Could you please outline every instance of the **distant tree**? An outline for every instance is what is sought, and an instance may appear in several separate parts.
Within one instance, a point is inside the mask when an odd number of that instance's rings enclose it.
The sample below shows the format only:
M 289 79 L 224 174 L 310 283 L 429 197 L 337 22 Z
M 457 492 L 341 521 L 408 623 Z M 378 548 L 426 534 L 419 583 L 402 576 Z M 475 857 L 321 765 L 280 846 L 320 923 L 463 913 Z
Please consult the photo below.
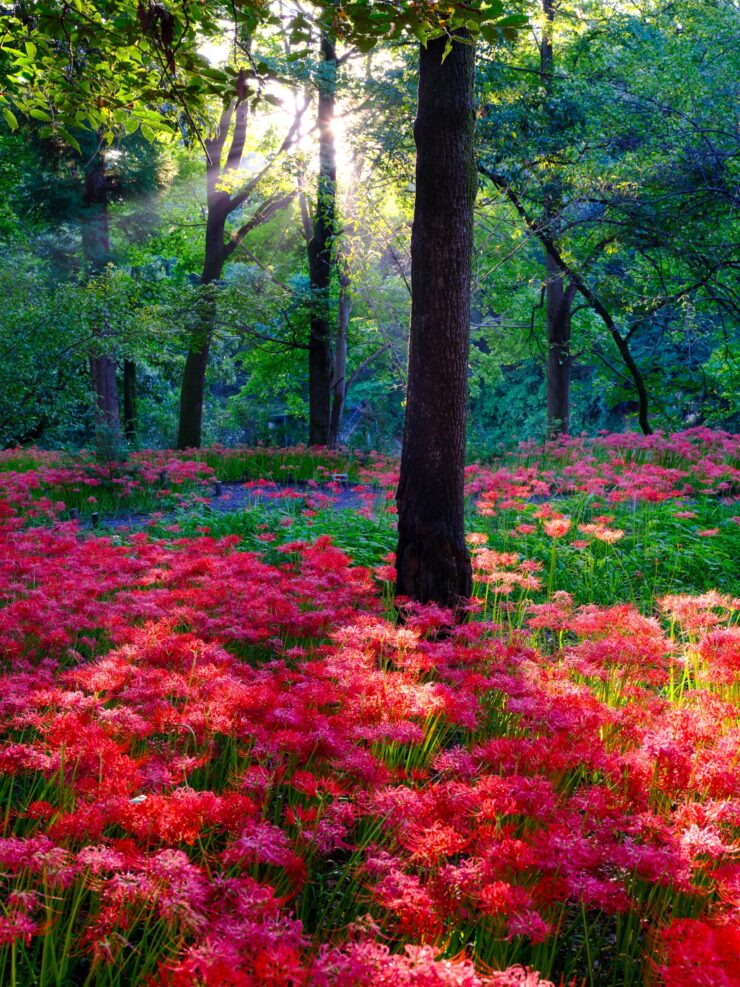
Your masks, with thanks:
M 336 218 L 337 178 L 335 137 L 333 128 L 336 96 L 338 62 L 335 37 L 326 29 L 320 38 L 321 60 L 317 73 L 318 103 L 317 126 L 319 137 L 319 168 L 315 209 L 307 246 L 308 264 L 311 293 L 310 304 L 309 363 L 309 444 L 324 446 L 330 444 L 331 394 L 334 368 L 333 335 L 331 328 L 330 288 L 333 263 Z
M 111 258 L 108 204 L 109 200 L 106 172 L 105 153 L 100 140 L 83 168 L 84 180 L 84 190 L 80 214 L 83 255 L 88 274 L 100 276 L 105 273 Z M 90 353 L 90 369 L 95 403 L 96 439 L 99 450 L 114 454 L 120 442 L 120 418 L 115 356 L 111 350 L 112 342 L 110 329 L 104 318 L 101 324 L 95 326 Z
M 513 212 L 521 249 L 508 258 L 507 270 L 528 256 L 540 263 L 544 253 L 546 273 L 543 282 L 546 321 L 549 432 L 566 418 L 566 398 L 573 360 L 602 364 L 615 384 L 610 390 L 635 409 L 642 431 L 651 431 L 651 409 L 659 406 L 671 336 L 688 304 L 702 312 L 705 330 L 713 335 L 722 319 L 736 320 L 737 297 L 733 285 L 738 264 L 735 247 L 737 133 L 727 126 L 736 106 L 737 46 L 732 43 L 740 24 L 736 7 L 721 0 L 710 0 L 698 15 L 696 4 L 682 0 L 670 5 L 648 4 L 638 13 L 630 8 L 614 10 L 600 3 L 577 4 L 539 0 L 540 35 L 535 46 L 524 33 L 508 57 L 483 60 L 480 168 Z M 569 340 L 574 319 L 576 342 Z M 671 360 L 681 360 L 675 347 Z
M 245 143 L 250 102 L 246 74 L 243 70 L 237 78 L 237 92 L 223 111 L 215 135 L 205 140 L 207 209 L 203 265 L 200 280 L 204 289 L 200 297 L 197 325 L 191 334 L 181 388 L 177 446 L 181 449 L 200 446 L 206 373 L 216 311 L 216 297 L 213 285 L 221 278 L 225 264 L 250 231 L 268 220 L 291 201 L 293 193 L 276 192 L 269 196 L 231 234 L 226 231 L 227 220 L 249 200 L 268 170 L 269 165 L 245 183 L 238 181 Z M 298 116 L 277 153 L 285 151 L 293 142 L 300 120 Z M 230 137 L 228 151 L 223 155 Z

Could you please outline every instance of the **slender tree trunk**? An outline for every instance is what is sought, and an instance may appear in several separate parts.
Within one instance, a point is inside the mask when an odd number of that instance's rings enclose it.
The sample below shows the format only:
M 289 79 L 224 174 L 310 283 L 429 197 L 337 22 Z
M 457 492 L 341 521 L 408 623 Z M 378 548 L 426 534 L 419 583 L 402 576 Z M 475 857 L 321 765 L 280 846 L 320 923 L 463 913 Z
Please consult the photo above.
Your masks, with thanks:
M 479 171 L 488 177 L 495 186 L 502 190 L 519 214 L 532 234 L 539 238 L 548 253 L 558 266 L 562 273 L 568 277 L 572 285 L 602 320 L 618 350 L 627 370 L 633 379 L 638 396 L 638 420 L 643 433 L 647 435 L 652 434 L 649 418 L 649 394 L 642 373 L 631 352 L 629 344 L 629 332 L 627 338 L 623 337 L 609 311 L 595 292 L 570 264 L 563 258 L 548 230 L 530 217 L 517 193 L 504 178 L 480 164 Z
M 445 39 L 441 37 L 420 48 L 418 104 L 414 133 L 417 151 L 415 208 L 412 235 L 412 300 L 407 397 L 398 502 L 397 594 L 423 602 L 434 601 L 454 608 L 471 594 L 471 564 L 464 537 L 464 480 L 470 328 L 470 288 L 476 170 L 474 152 L 474 46 L 456 42 L 443 62 Z
M 137 373 L 135 360 L 124 359 L 123 370 L 123 382 L 124 432 L 126 439 L 129 443 L 135 442 L 137 435 L 137 384 L 136 379 Z
M 613 320 L 610 316 L 606 323 L 626 367 L 633 379 L 638 397 L 638 421 L 643 434 L 648 435 L 653 434 L 649 419 L 649 395 L 643 375 L 632 354 L 627 341 L 618 330 Z M 603 317 L 603 312 L 598 309 L 594 309 L 599 313 Z
M 227 219 L 234 208 L 228 192 L 218 187 L 224 171 L 238 169 L 245 140 L 248 109 L 247 101 L 240 101 L 223 112 L 217 134 L 212 140 L 206 141 L 206 169 L 207 215 L 204 260 L 201 281 L 204 289 L 197 305 L 195 325 L 192 331 L 182 379 L 177 444 L 177 449 L 196 448 L 201 445 L 205 382 L 216 309 L 214 291 L 206 287 L 221 278 L 227 257 L 225 233 Z M 225 165 L 222 170 L 223 147 L 231 125 L 232 116 L 235 120 L 233 137 Z
M 236 80 L 236 94 L 230 105 L 222 111 L 218 129 L 213 137 L 205 141 L 206 162 L 207 218 L 203 272 L 201 276 L 202 294 L 196 306 L 195 319 L 182 378 L 177 448 L 200 447 L 206 374 L 216 315 L 216 296 L 214 290 L 207 288 L 221 278 L 225 263 L 250 231 L 270 218 L 291 201 L 293 195 L 273 194 L 226 240 L 226 224 L 229 216 L 244 203 L 269 168 L 272 162 L 232 194 L 224 188 L 223 177 L 239 172 L 246 139 L 248 116 L 248 92 L 246 72 L 241 70 Z M 294 141 L 303 111 L 299 112 L 278 153 L 283 153 Z M 224 162 L 225 142 L 231 131 L 231 138 Z M 242 46 L 248 52 L 252 41 L 248 37 Z
M 552 437 L 569 432 L 570 420 L 571 353 L 570 348 L 571 324 L 571 309 L 574 290 L 572 286 L 565 288 L 563 274 L 550 254 L 546 253 L 547 283 L 546 287 L 547 355 L 547 411 L 548 435 Z
M 347 369 L 347 351 L 348 331 L 351 309 L 351 305 L 349 293 L 349 272 L 345 259 L 340 262 L 340 286 L 337 329 L 337 334 L 331 392 L 332 398 L 329 440 L 329 447 L 333 449 L 338 445 L 346 397 L 347 385 L 346 375 Z
M 81 213 L 81 234 L 83 255 L 90 273 L 101 273 L 110 259 L 109 221 L 105 158 L 102 149 L 97 149 L 84 172 L 84 186 L 83 207 Z M 120 424 L 115 359 L 106 351 L 110 345 L 108 328 L 104 325 L 94 328 L 99 341 L 90 356 L 90 368 L 96 411 L 96 429 L 98 433 L 98 445 L 112 448 L 116 445 Z
M 568 433 L 570 425 L 571 352 L 570 347 L 572 292 L 565 289 L 564 276 L 550 252 L 545 252 L 546 282 L 547 365 L 546 370 L 547 410 L 547 429 L 549 438 Z M 542 38 L 540 48 L 540 69 L 543 86 L 548 97 L 552 94 L 552 78 L 554 62 L 553 43 L 555 8 L 555 0 L 541 0 L 544 17 Z M 544 218 L 552 238 L 556 238 L 557 208 L 550 195 L 545 196 Z
M 322 62 L 319 77 L 318 122 L 319 140 L 319 169 L 317 197 L 312 236 L 307 248 L 311 296 L 309 350 L 309 445 L 327 445 L 330 440 L 331 414 L 330 410 L 333 373 L 333 360 L 331 330 L 330 290 L 336 207 L 336 158 L 333 128 L 337 71 L 337 58 L 334 40 L 324 34 L 321 41 Z
M 116 442 L 116 438 L 120 425 L 120 420 L 116 374 L 116 365 L 114 359 L 108 356 L 91 354 L 89 362 L 93 389 L 96 403 L 96 425 L 102 445 L 111 451 Z
M 226 258 L 225 247 L 225 226 L 228 214 L 228 195 L 215 190 L 209 197 L 204 264 L 201 276 L 201 287 L 195 313 L 195 326 L 191 333 L 190 343 L 182 378 L 177 449 L 197 448 L 201 446 L 203 410 L 207 367 L 216 313 L 216 300 L 212 282 L 220 280 Z

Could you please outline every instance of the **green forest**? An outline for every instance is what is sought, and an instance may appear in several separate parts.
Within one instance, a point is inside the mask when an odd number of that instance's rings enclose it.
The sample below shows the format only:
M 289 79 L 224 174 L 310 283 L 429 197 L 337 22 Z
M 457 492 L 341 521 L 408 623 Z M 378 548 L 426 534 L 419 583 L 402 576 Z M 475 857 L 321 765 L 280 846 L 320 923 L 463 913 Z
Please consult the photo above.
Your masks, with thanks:
M 740 228 L 740 6 L 729 0 L 0 0 L 0 795 L 0 987 L 740 987 Z
M 403 425 L 411 285 L 410 239 L 414 205 L 414 125 L 419 37 L 432 31 L 414 5 L 371 3 L 337 7 L 243 4 L 172 5 L 24 3 L 5 13 L 0 45 L 3 78 L 0 155 L 3 312 L 0 316 L 0 438 L 6 447 L 32 442 L 51 447 L 92 446 L 100 417 L 113 447 L 194 446 L 206 443 L 326 444 L 398 452 Z M 488 3 L 468 28 L 475 43 L 475 156 L 478 173 L 472 266 L 469 445 L 473 453 L 550 433 L 738 425 L 737 134 L 738 9 L 730 0 L 604 3 Z M 318 335 L 326 352 L 311 365 L 309 355 Z

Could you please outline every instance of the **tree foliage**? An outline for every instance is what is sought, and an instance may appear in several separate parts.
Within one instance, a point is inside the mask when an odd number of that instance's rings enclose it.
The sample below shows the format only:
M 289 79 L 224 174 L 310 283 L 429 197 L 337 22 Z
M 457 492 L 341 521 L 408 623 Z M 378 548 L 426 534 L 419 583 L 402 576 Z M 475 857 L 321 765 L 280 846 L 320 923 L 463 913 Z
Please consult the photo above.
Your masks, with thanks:
M 332 250 L 346 267 L 350 305 L 343 442 L 397 448 L 403 420 L 411 275 L 409 247 L 414 196 L 412 123 L 415 101 L 417 43 L 469 31 L 477 40 L 477 155 L 482 169 L 475 224 L 470 369 L 470 439 L 481 453 L 510 436 L 513 419 L 522 436 L 540 436 L 545 428 L 547 236 L 554 242 L 564 283 L 576 280 L 572 317 L 571 432 L 635 423 L 639 391 L 615 335 L 621 337 L 643 382 L 652 427 L 705 422 L 733 426 L 738 379 L 737 196 L 737 8 L 724 0 L 612 5 L 564 0 L 554 8 L 552 77 L 542 78 L 542 3 L 431 6 L 394 3 L 328 3 L 273 9 L 256 3 L 156 5 L 78 1 L 72 4 L 24 3 L 4 11 L 1 36 L 0 229 L 6 304 L 0 320 L 3 443 L 33 439 L 54 444 L 89 442 L 92 419 L 87 367 L 91 319 L 107 319 L 121 382 L 125 359 L 139 367 L 139 443 L 172 444 L 177 392 L 198 303 L 205 219 L 204 149 L 225 106 L 242 92 L 250 115 L 238 183 L 260 180 L 227 221 L 224 235 L 231 238 L 263 203 L 285 195 L 285 206 L 244 236 L 215 285 L 216 321 L 206 389 L 204 440 L 295 441 L 304 438 L 308 414 L 307 359 L 311 294 L 300 201 L 316 188 L 317 145 L 314 125 L 321 31 L 335 31 L 343 64 L 337 78 L 337 215 Z M 109 281 L 85 277 L 79 223 L 83 167 L 100 144 L 105 145 L 111 238 Z M 331 332 L 337 332 L 342 279 L 334 264 L 327 294 Z M 277 155 L 298 108 L 306 106 L 291 148 Z

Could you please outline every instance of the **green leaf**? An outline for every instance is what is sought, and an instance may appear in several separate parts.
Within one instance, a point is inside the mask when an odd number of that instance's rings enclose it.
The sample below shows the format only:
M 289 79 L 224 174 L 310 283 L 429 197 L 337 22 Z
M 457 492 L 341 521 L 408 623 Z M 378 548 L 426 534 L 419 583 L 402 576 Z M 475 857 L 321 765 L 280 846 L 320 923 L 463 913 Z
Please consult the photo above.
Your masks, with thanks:
M 428 38 L 428 34 L 424 26 L 420 25 L 416 25 L 412 27 L 412 32 L 422 45 L 425 49 L 427 46 Z
M 47 112 L 35 107 L 30 109 L 28 113 L 29 116 L 39 121 L 47 123 L 52 122 L 52 116 Z
M 501 39 L 501 35 L 495 23 L 487 22 L 481 25 L 481 34 L 485 41 L 491 44 L 495 44 Z
M 200 71 L 201 75 L 218 82 L 229 82 L 229 76 L 224 72 L 220 70 L 212 68 L 201 68 Z
M 362 54 L 370 52 L 375 46 L 377 40 L 369 36 L 365 36 L 359 37 L 355 40 L 355 45 Z
M 65 141 L 66 143 L 81 155 L 82 151 L 79 143 L 75 137 L 66 130 L 61 129 L 57 132 Z
M 528 16 L 521 14 L 512 14 L 500 19 L 496 21 L 496 26 L 501 29 L 510 28 L 514 28 L 518 29 L 526 27 L 529 22 Z
M 10 109 L 3 107 L 3 115 L 12 132 L 18 129 L 18 123 L 17 119 Z

